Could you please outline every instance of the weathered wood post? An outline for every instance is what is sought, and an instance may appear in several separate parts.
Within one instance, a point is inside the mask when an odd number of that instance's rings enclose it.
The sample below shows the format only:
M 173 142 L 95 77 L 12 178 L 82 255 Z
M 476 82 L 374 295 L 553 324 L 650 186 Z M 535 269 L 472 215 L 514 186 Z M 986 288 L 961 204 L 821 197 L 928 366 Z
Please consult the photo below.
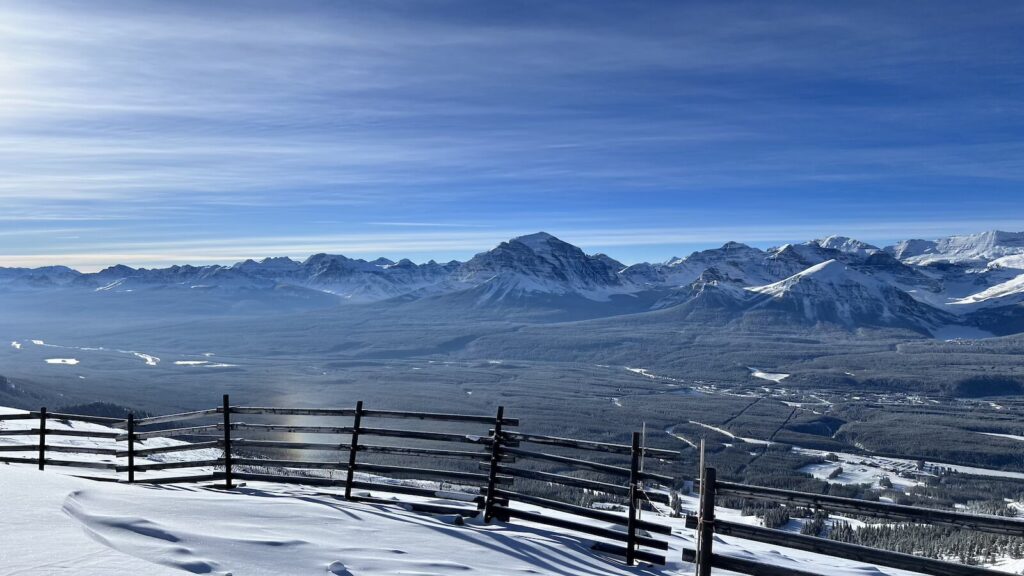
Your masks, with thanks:
M 127 443 L 128 479 L 128 483 L 134 483 L 134 434 L 135 428 L 134 415 L 130 413 L 127 420 L 127 432 L 128 436 Z
M 223 440 L 224 444 L 223 449 L 225 477 L 225 481 L 224 488 L 231 489 L 234 487 L 232 481 L 232 463 L 231 436 L 230 432 L 231 428 L 229 394 L 223 394 L 223 425 L 224 431 Z
M 715 491 L 716 481 L 716 468 L 705 468 L 701 477 L 697 543 L 697 576 L 710 576 L 712 567 L 714 526 Z
M 40 412 L 39 435 L 39 443 L 38 466 L 38 470 L 44 470 L 45 454 L 46 430 L 47 411 L 46 407 L 41 407 Z
M 363 401 L 357 401 L 353 422 L 353 426 L 351 436 L 351 442 L 345 487 L 345 499 L 351 499 L 352 486 L 354 479 L 359 438 L 359 432 L 361 425 L 361 418 L 363 410 Z
M 639 466 L 641 457 L 640 438 L 640 433 L 634 431 L 632 435 L 630 476 L 629 481 L 629 499 L 627 533 L 627 553 L 626 558 L 628 566 L 635 564 L 637 521 L 637 510 L 640 486 L 639 481 Z
M 497 410 L 491 445 L 490 467 L 489 465 L 487 491 L 485 496 L 484 515 L 484 519 L 485 523 L 490 522 L 494 516 L 495 494 L 495 490 L 501 452 L 501 444 L 504 407 L 500 405 Z

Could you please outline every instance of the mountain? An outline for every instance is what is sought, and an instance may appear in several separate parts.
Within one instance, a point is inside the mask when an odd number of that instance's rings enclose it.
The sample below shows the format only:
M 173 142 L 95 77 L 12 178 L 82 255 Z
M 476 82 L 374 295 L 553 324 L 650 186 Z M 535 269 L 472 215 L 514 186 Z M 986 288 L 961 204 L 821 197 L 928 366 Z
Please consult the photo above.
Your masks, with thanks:
M 1010 306 L 1024 303 L 1024 273 L 1012 279 L 967 297 L 956 300 L 950 303 L 955 306 L 976 307 L 987 307 Z
M 695 252 L 685 258 L 670 260 L 664 267 L 666 278 L 672 285 L 681 285 L 688 284 L 698 279 L 704 271 L 714 267 L 717 274 L 725 278 L 748 284 L 761 282 L 771 278 L 771 273 L 765 262 L 766 252 L 738 242 L 729 242 L 718 248 Z
M 930 334 L 932 329 L 955 322 L 952 316 L 916 300 L 900 289 L 836 260 L 829 260 L 776 283 L 746 289 L 759 298 L 750 308 L 779 312 L 793 319 L 800 319 L 809 323 L 825 322 L 854 328 L 861 326 L 892 326 Z
M 903 262 L 919 265 L 924 265 L 937 262 L 962 263 L 985 265 L 992 261 L 1005 256 L 1024 254 L 1024 232 L 1007 232 L 994 230 L 971 235 L 952 236 L 932 241 L 919 239 L 903 241 L 884 249 Z
M 543 232 L 511 239 L 486 252 L 478 254 L 457 269 L 454 279 L 460 284 L 478 289 L 484 301 L 495 301 L 528 296 L 532 294 L 577 295 L 596 301 L 606 301 L 613 295 L 639 291 L 635 285 L 619 274 L 622 265 L 606 256 L 589 256 L 579 248 Z
M 863 257 L 866 257 L 881 251 L 878 247 L 850 238 L 842 236 L 833 235 L 823 239 L 814 240 L 810 243 L 826 249 L 835 250 Z
M 23 288 L 32 289 L 56 287 L 72 284 L 83 274 L 65 266 L 47 266 L 36 268 L 0 268 L 0 288 Z
M 381 258 L 368 260 L 327 253 L 314 254 L 301 261 L 285 257 L 244 260 L 233 265 L 184 265 L 150 269 L 116 265 L 92 274 L 61 266 L 37 268 L 0 268 L 0 291 L 27 294 L 60 292 L 82 306 L 90 306 L 88 294 L 106 295 L 102 305 L 114 310 L 118 296 L 133 294 L 132 302 L 162 309 L 218 310 L 273 309 L 277 298 L 281 311 L 344 304 L 392 303 L 414 314 L 424 311 L 458 314 L 470 310 L 496 319 L 524 315 L 552 320 L 612 316 L 659 310 L 674 310 L 670 317 L 687 322 L 727 322 L 751 315 L 771 314 L 775 321 L 798 324 L 825 322 L 849 329 L 871 326 L 908 328 L 923 333 L 944 323 L 980 327 L 1002 334 L 1018 331 L 1024 298 L 1024 233 L 992 231 L 932 240 L 907 240 L 883 249 L 849 237 L 834 236 L 762 250 L 736 241 L 661 263 L 624 264 L 605 254 L 591 254 L 544 231 L 513 238 L 464 262 L 427 263 Z

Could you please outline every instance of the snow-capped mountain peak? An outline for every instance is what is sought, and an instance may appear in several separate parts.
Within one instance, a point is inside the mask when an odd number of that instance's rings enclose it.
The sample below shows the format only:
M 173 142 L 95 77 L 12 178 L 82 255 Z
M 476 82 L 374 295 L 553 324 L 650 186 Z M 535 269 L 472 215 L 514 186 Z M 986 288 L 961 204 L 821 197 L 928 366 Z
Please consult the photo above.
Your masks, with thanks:
M 513 238 L 508 242 L 513 242 L 525 245 L 535 252 L 540 253 L 550 252 L 552 243 L 570 245 L 552 235 L 543 231 L 535 233 Z
M 457 278 L 459 282 L 473 286 L 488 284 L 486 300 L 491 301 L 530 294 L 580 295 L 589 299 L 604 300 L 611 294 L 637 290 L 618 274 L 621 264 L 605 256 L 589 256 L 581 249 L 544 232 L 540 232 L 503 242 L 490 251 L 478 254 L 459 268 Z
M 1024 232 L 1008 232 L 993 230 L 976 234 L 951 236 L 933 241 L 916 239 L 903 241 L 885 249 L 903 262 L 921 265 L 940 262 L 984 265 L 999 258 L 1012 255 L 1024 254 Z
M 830 322 L 849 326 L 880 325 L 908 328 L 924 332 L 953 321 L 948 315 L 915 300 L 908 294 L 885 281 L 866 274 L 845 263 L 832 259 L 813 266 L 786 279 L 764 286 L 746 288 L 749 292 L 766 298 L 758 306 L 765 309 L 794 314 L 810 322 Z
M 814 240 L 810 243 L 826 249 L 837 250 L 841 252 L 852 254 L 864 257 L 879 252 L 881 249 L 875 246 L 844 236 L 833 235 L 826 238 Z

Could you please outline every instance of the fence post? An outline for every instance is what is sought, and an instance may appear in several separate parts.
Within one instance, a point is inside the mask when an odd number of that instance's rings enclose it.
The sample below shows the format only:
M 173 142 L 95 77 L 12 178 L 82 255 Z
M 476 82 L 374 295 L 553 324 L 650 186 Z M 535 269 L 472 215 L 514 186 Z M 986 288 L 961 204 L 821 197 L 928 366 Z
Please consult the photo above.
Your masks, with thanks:
M 44 470 L 45 452 L 46 430 L 47 410 L 45 406 L 40 409 L 39 439 L 38 470 Z
M 627 553 L 626 558 L 628 566 L 635 564 L 637 520 L 637 511 L 639 484 L 639 465 L 641 452 L 640 445 L 640 434 L 637 432 L 633 432 L 632 436 L 631 457 L 631 463 L 629 483 L 629 499 L 627 533 Z
M 232 466 L 231 437 L 230 432 L 231 428 L 229 394 L 223 394 L 223 421 L 224 433 L 223 438 L 224 444 L 223 448 L 225 477 L 225 489 L 231 489 L 234 487 L 232 481 Z
M 359 434 L 363 409 L 363 401 L 357 401 L 353 424 L 353 428 L 351 436 L 351 442 L 345 487 L 345 499 L 351 499 L 352 484 L 354 479 L 354 473 L 356 465 L 356 460 L 358 448 Z
M 706 468 L 703 472 L 700 488 L 700 507 L 698 519 L 697 558 L 697 576 L 711 576 L 713 549 L 716 472 L 715 468 Z
M 493 435 L 491 445 L 491 453 L 488 477 L 487 491 L 485 496 L 484 515 L 484 519 L 485 523 L 490 522 L 494 516 L 495 494 L 495 489 L 500 457 L 502 430 L 504 407 L 499 405 L 497 411 Z
M 134 416 L 131 412 L 128 416 L 127 425 L 128 443 L 127 448 L 128 470 L 128 483 L 134 483 L 134 431 L 135 429 Z

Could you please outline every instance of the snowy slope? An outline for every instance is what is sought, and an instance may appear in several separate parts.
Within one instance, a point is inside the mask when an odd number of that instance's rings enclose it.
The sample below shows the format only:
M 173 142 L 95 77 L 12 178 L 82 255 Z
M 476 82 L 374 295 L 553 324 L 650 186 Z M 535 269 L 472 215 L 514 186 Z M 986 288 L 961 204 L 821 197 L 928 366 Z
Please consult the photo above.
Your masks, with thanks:
M 867 325 L 889 325 L 927 331 L 951 321 L 946 315 L 918 301 L 892 285 L 857 270 L 839 261 L 829 260 L 779 282 L 764 286 L 747 288 L 749 292 L 765 298 L 755 306 L 764 309 L 772 309 L 802 316 L 808 322 L 826 321 L 850 326 Z
M 765 260 L 766 252 L 737 242 L 728 242 L 719 248 L 696 252 L 684 258 L 678 258 L 671 260 L 663 266 L 664 281 L 671 285 L 678 286 L 689 284 L 699 278 L 704 271 L 713 268 L 724 277 L 747 285 L 758 284 L 775 279 Z
M 964 262 L 984 264 L 1008 255 L 1024 254 L 1024 232 L 1014 233 L 994 230 L 976 234 L 952 236 L 932 241 L 926 240 L 908 240 L 886 248 L 888 252 L 905 262 L 918 265 L 939 262 Z
M 837 250 L 846 253 L 853 254 L 858 256 L 865 257 L 880 251 L 878 247 L 847 237 L 835 235 L 822 239 L 815 240 L 810 243 L 826 249 Z
M 593 552 L 590 538 L 523 521 L 485 525 L 473 517 L 461 526 L 453 516 L 433 516 L 412 512 L 396 501 L 395 505 L 344 501 L 336 491 L 254 481 L 229 493 L 196 484 L 154 487 L 93 481 L 73 476 L 75 468 L 37 470 L 34 465 L 0 464 L 0 500 L 4 541 L 0 549 L 0 565 L 6 575 L 74 573 L 78 575 L 203 573 L 245 575 L 297 575 L 318 574 L 382 576 L 471 574 L 486 575 L 530 574 L 595 576 L 636 574 L 676 576 L 692 574 L 693 566 L 681 561 L 682 548 L 693 548 L 693 534 L 681 519 L 670 518 L 663 512 L 645 512 L 642 518 L 673 526 L 667 567 L 627 567 L 617 558 Z M 730 538 L 716 537 L 716 552 L 781 566 L 844 576 L 907 573 Z M 513 502 L 514 507 L 557 518 L 569 518 L 562 512 Z M 715 512 L 721 519 L 749 523 L 755 519 L 721 507 Z M 698 503 L 694 496 L 682 495 L 683 509 L 693 511 Z M 28 421 L 7 421 L 5 425 L 24 426 Z M 402 495 L 402 501 L 425 500 Z M 392 498 L 385 493 L 373 493 L 375 497 Z M 0 443 L 15 439 L 0 435 Z M 582 520 L 603 527 L 606 523 Z
M 1024 273 L 1010 280 L 964 298 L 953 301 L 951 304 L 955 306 L 962 306 L 985 307 L 1005 306 L 1024 303 Z
M 559 295 L 576 294 L 592 300 L 605 301 L 612 295 L 640 291 L 638 287 L 618 274 L 621 265 L 606 256 L 589 256 L 580 249 L 549 234 L 541 232 L 512 239 L 487 252 L 479 254 L 461 266 L 456 273 L 456 280 L 467 287 L 482 288 L 479 292 L 483 300 L 493 302 L 536 294 L 550 294 Z
M 693 574 L 693 565 L 681 561 L 681 547 L 693 547 L 693 534 L 679 519 L 644 517 L 675 526 L 666 567 L 626 567 L 619 559 L 590 551 L 591 539 L 526 522 L 482 524 L 474 518 L 459 526 L 451 516 L 429 516 L 394 506 L 344 501 L 331 493 L 294 486 L 255 482 L 229 493 L 187 484 L 157 491 L 140 486 L 100 483 L 13 465 L 0 468 L 0 484 L 3 488 L 5 541 L 0 550 L 0 563 L 8 574 L 73 573 L 79 575 L 200 573 L 269 576 L 322 574 L 371 576 L 476 574 L 493 576 L 516 574 L 597 576 L 636 574 L 678 576 Z M 843 576 L 870 574 L 903 575 L 904 571 L 874 568 L 858 563 L 719 536 L 715 544 L 717 552 L 782 566 Z M 718 509 L 718 517 L 748 524 L 752 519 L 732 510 Z M 530 506 L 516 506 L 555 517 L 566 517 L 562 513 Z M 686 496 L 683 507 L 693 509 L 697 501 Z

